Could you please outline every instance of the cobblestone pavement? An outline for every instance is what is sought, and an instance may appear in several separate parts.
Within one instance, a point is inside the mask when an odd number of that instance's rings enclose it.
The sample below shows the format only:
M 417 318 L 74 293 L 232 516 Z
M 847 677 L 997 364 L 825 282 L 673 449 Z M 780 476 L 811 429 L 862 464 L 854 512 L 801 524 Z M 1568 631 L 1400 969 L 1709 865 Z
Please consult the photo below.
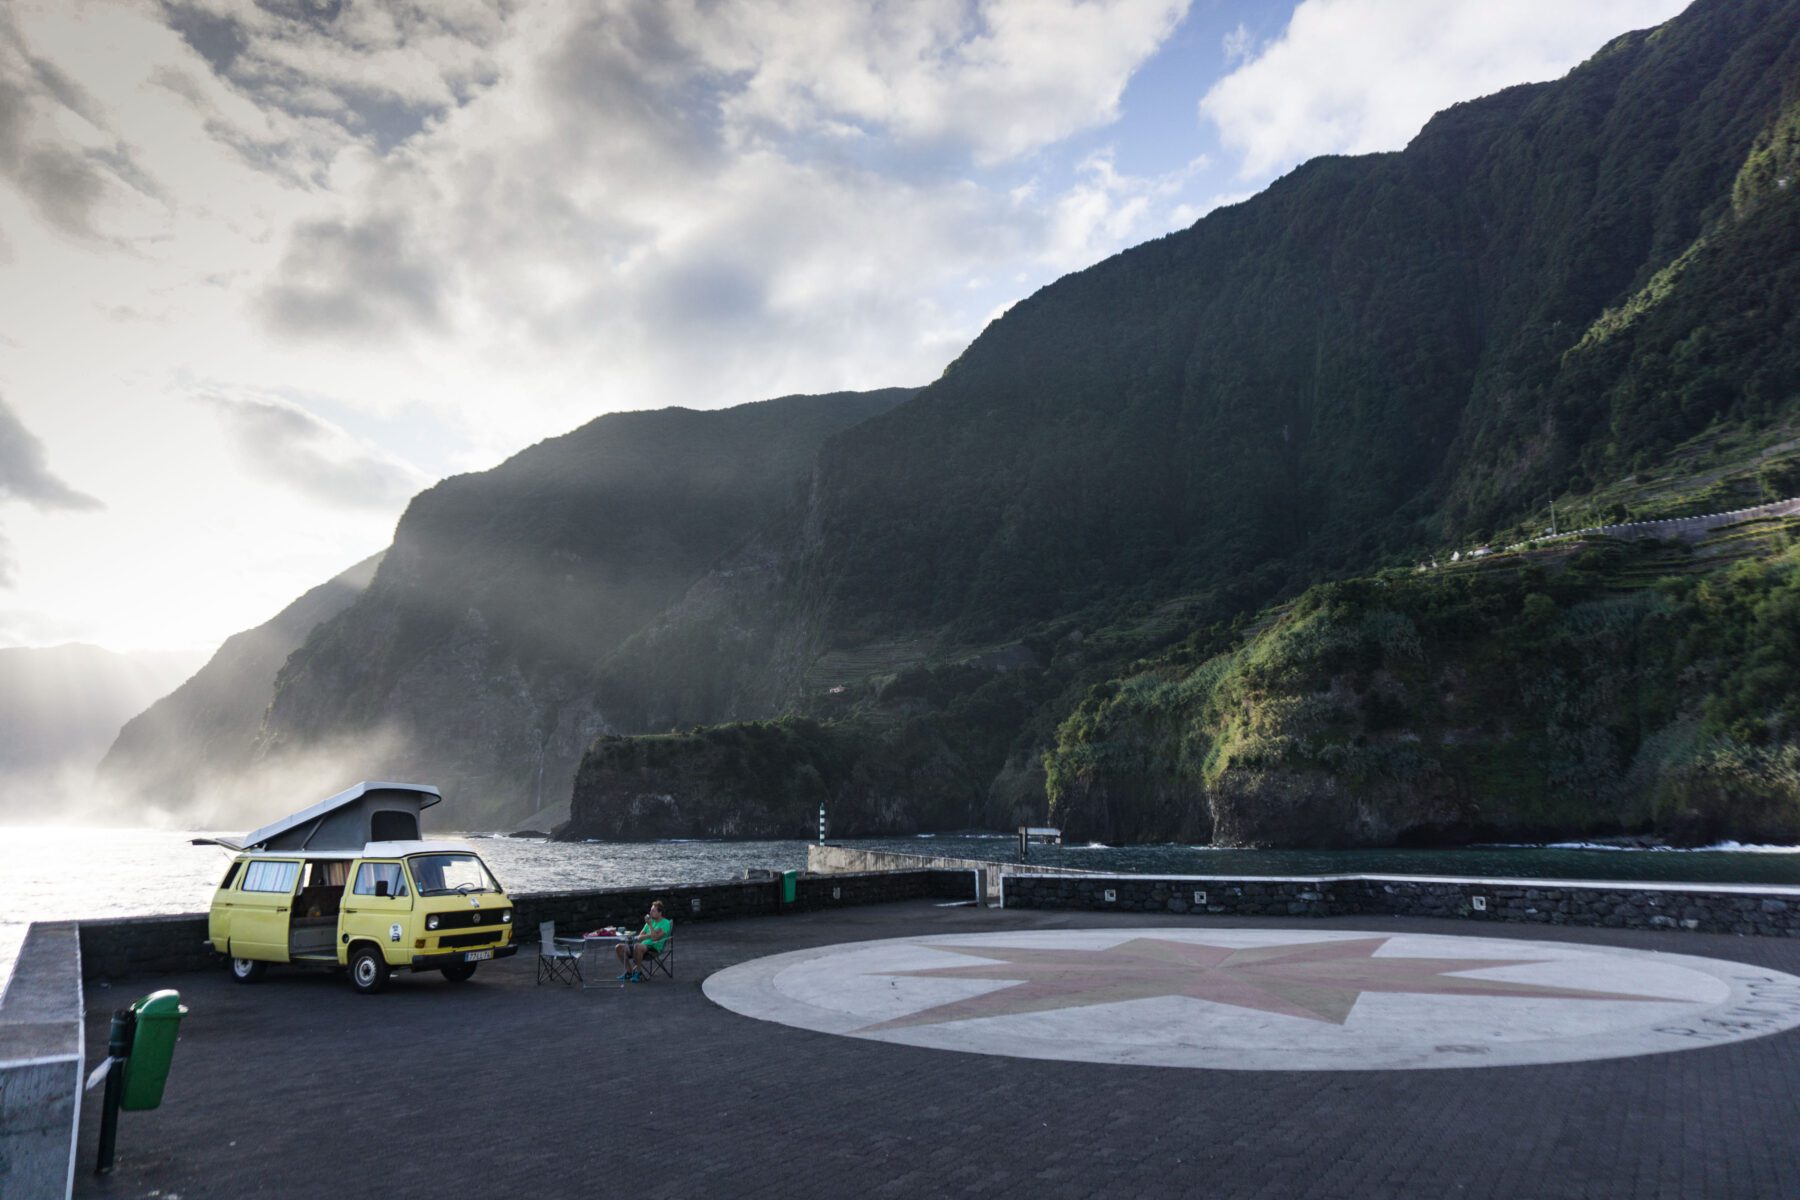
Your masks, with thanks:
M 708 972 L 762 955 L 841 942 L 906 935 L 1088 927 L 1269 928 L 1293 923 L 939 907 L 918 903 L 686 925 L 679 940 L 678 980 L 586 991 L 534 983 L 535 953 L 490 965 L 460 988 L 435 975 L 401 976 L 380 997 L 358 997 L 340 977 L 277 970 L 255 987 L 231 985 L 224 972 L 131 980 L 88 990 L 89 1059 L 103 1052 L 109 1011 L 158 986 L 177 986 L 191 1007 L 162 1109 L 121 1115 L 118 1169 L 105 1179 L 93 1175 L 99 1091 L 87 1095 L 75 1193 L 185 1200 L 217 1196 L 584 1196 L 907 1197 L 960 1194 L 1006 1197 L 1537 1197 L 1800 1197 L 1800 1029 L 1702 1050 L 1549 1066 L 1422 1071 L 1300 1072 L 1210 1071 L 1000 1058 L 837 1037 L 739 1017 L 708 1002 L 699 987 Z M 1529 931 L 1530 937 L 1716 956 L 1800 974 L 1800 940 L 1562 928 Z M 1486 935 L 1474 923 L 1356 917 L 1309 922 L 1307 928 Z

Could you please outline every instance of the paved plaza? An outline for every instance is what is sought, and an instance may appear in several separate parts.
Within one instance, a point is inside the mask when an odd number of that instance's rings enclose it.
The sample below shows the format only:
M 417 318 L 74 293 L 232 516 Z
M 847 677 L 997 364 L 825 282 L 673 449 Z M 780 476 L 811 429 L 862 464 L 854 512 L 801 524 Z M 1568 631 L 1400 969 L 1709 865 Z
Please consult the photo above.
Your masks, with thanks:
M 679 930 L 677 980 L 586 990 L 534 984 L 535 952 L 485 967 L 469 985 L 401 975 L 383 996 L 358 997 L 339 976 L 278 971 L 246 988 L 218 972 L 88 987 L 90 1058 L 103 1048 L 109 1010 L 157 986 L 177 986 L 191 1008 L 163 1108 L 122 1115 L 116 1173 L 92 1176 L 98 1091 L 84 1111 L 76 1194 L 187 1200 L 213 1196 L 705 1196 L 1797 1197 L 1800 1185 L 1800 940 L 1601 930 L 1535 929 L 1396 918 L 1229 920 L 941 907 L 923 902 L 687 925 Z

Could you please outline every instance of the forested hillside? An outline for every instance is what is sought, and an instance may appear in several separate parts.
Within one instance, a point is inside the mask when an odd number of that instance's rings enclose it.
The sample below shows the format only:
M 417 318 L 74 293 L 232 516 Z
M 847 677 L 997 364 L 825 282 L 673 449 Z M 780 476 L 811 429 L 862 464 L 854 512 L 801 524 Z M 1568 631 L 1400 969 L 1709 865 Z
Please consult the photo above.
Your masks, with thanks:
M 1785 525 L 1662 548 L 1585 541 L 1419 571 L 1455 550 L 1522 541 L 1549 524 L 1720 511 L 1800 490 L 1800 0 L 1700 0 L 1665 26 L 1619 37 L 1562 80 L 1516 88 L 1439 113 L 1403 152 L 1312 160 L 1251 199 L 1045 287 L 998 318 L 926 389 L 785 399 L 720 411 L 618 413 L 417 497 L 367 591 L 308 635 L 275 676 L 250 756 L 263 770 L 318 775 L 314 793 L 385 773 L 443 784 L 449 824 L 547 824 L 573 799 L 571 835 L 802 834 L 818 797 L 834 806 L 842 835 L 1055 818 L 1097 836 L 1328 843 L 1623 828 L 1800 836 L 1792 709 L 1800 665 L 1780 647 L 1795 571 Z
M 1794 124 L 1800 117 L 1800 7 L 1788 0 L 1702 2 L 1660 29 L 1620 37 L 1558 83 L 1520 87 L 1440 113 L 1403 153 L 1313 160 L 1250 200 L 1058 282 L 1015 306 L 913 402 L 841 436 L 822 457 L 810 581 L 835 636 L 945 628 L 964 640 L 987 639 L 1100 599 L 1229 587 L 1232 606 L 1312 577 L 1494 526 L 1551 490 L 1624 474 L 1716 421 L 1766 421 L 1800 389 L 1800 257 L 1796 257 Z
M 1013 307 L 912 401 L 836 436 L 822 450 L 806 509 L 644 631 L 610 663 L 602 690 L 653 728 L 791 711 L 825 719 L 879 756 L 924 737 L 958 704 L 980 694 L 1019 716 L 939 747 L 938 785 L 955 780 L 959 810 L 999 823 L 1044 809 L 1043 753 L 1051 750 L 1059 811 L 1117 836 L 1204 835 L 1218 777 L 1187 771 L 1153 787 L 1106 774 L 1108 805 L 1164 805 L 1162 817 L 1078 815 L 1080 730 L 1054 732 L 1094 685 L 1134 674 L 1133 662 L 1183 639 L 1229 650 L 1229 629 L 1273 621 L 1257 610 L 1318 584 L 1538 527 L 1553 500 L 1626 514 L 1670 499 L 1631 491 L 1684 447 L 1712 446 L 1714 469 L 1763 463 L 1762 488 L 1787 486 L 1790 466 L 1763 460 L 1800 397 L 1800 2 L 1703 0 L 1663 27 L 1618 38 L 1561 81 L 1512 89 L 1438 114 L 1404 152 L 1311 161 L 1249 201 L 1064 279 Z M 1490 823 L 1507 829 L 1640 822 L 1641 813 L 1582 814 L 1555 788 Z M 1398 813 L 1318 826 L 1317 838 L 1375 840 L 1462 819 L 1429 803 L 1415 820 Z M 1322 761 L 1284 784 L 1294 796 L 1367 794 L 1369 784 Z M 1246 820 L 1244 837 L 1306 841 L 1308 826 Z M 1511 790 L 1509 774 L 1462 774 L 1459 797 Z M 1641 728 L 1600 760 L 1629 769 Z M 1145 720 L 1222 720 L 1203 709 L 1138 714 Z M 935 701 L 896 696 L 925 672 Z M 1510 625 L 1468 633 L 1510 647 Z M 607 808 L 577 794 L 578 825 Z M 1275 793 L 1251 788 L 1240 810 L 1250 814 Z M 1729 689 L 1728 663 L 1705 677 Z

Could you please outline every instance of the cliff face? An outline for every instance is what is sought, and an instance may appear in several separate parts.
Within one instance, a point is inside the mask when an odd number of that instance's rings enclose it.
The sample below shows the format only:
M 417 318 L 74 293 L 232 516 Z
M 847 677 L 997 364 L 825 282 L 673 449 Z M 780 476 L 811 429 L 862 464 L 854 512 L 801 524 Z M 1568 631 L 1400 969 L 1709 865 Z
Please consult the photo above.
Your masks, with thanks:
M 584 757 L 575 783 L 572 820 L 557 833 L 560 837 L 634 840 L 665 837 L 792 838 L 816 829 L 819 806 L 826 805 L 833 837 L 884 836 L 974 825 L 976 808 L 997 763 L 983 763 L 953 725 L 917 726 L 901 731 L 853 723 L 787 718 L 779 721 L 731 723 L 669 734 L 600 737 Z
M 1800 405 L 1800 0 L 1700 0 L 1664 27 L 1618 38 L 1561 81 L 1516 88 L 1439 113 L 1403 153 L 1310 161 L 1257 197 L 1060 281 L 1013 307 L 914 399 L 832 438 L 821 451 L 806 505 L 748 573 L 727 563 L 607 665 L 612 687 L 639 704 L 649 727 L 796 711 L 827 717 L 841 707 L 893 726 L 883 689 L 906 671 L 1029 647 L 1046 701 L 980 752 L 995 768 L 992 809 L 1030 805 L 1035 760 L 1088 688 L 1130 676 L 1132 660 L 1328 578 L 1347 578 L 1435 547 L 1544 523 L 1544 496 L 1592 502 L 1698 440 L 1741 445 L 1753 457 Z M 1382 840 L 1408 828 L 1457 824 L 1456 806 L 1486 795 L 1479 770 L 1443 793 L 1419 778 L 1367 805 L 1381 814 L 1337 820 L 1313 796 L 1356 809 L 1377 784 L 1323 759 L 1261 777 L 1239 769 L 1209 782 L 1204 804 L 1188 782 L 1153 774 L 1128 788 L 1111 775 L 1104 796 L 1134 811 L 1094 828 L 1230 838 Z M 1101 779 L 1074 774 L 1059 805 Z M 1494 823 L 1523 830 L 1535 819 L 1524 809 Z M 1218 788 L 1239 790 L 1242 802 L 1216 807 Z M 1560 806 L 1555 824 L 1586 819 Z
M 126 802 L 148 805 L 204 825 L 246 810 L 250 801 L 236 794 L 237 782 L 250 761 L 254 743 L 273 693 L 275 673 L 314 628 L 347 608 L 368 585 L 382 557 L 378 553 L 306 593 L 261 626 L 231 636 L 191 678 L 122 725 L 100 763 L 98 776 L 104 788 Z
M 516 822 L 553 824 L 566 804 L 576 765 L 589 740 L 617 724 L 596 684 L 599 661 L 676 599 L 722 556 L 795 502 L 812 459 L 824 438 L 906 398 L 906 389 L 795 397 L 706 413 L 681 409 L 605 415 L 581 429 L 526 450 L 492 471 L 449 479 L 416 497 L 398 526 L 393 546 L 367 591 L 353 606 L 317 629 L 281 669 L 255 754 L 268 769 L 326 750 L 359 763 L 358 776 L 421 778 L 446 787 L 439 825 L 477 827 Z
M 1795 323 L 1794 186 L 1756 160 L 1792 154 L 1793 107 L 1800 95 L 1800 4 L 1703 0 L 1661 29 L 1621 37 L 1558 83 L 1518 87 L 1440 113 L 1402 153 L 1312 160 L 1252 199 L 1060 281 L 1016 305 L 913 401 L 836 439 L 820 459 L 818 534 L 805 586 L 831 636 L 845 642 L 939 628 L 978 642 L 1108 597 L 1175 595 L 1238 578 L 1263 596 L 1324 571 L 1356 569 L 1427 538 L 1492 527 L 1553 490 L 1616 479 L 1714 422 L 1758 421 L 1792 404 L 1800 379 Z M 1760 199 L 1747 206 L 1736 200 L 1753 174 Z

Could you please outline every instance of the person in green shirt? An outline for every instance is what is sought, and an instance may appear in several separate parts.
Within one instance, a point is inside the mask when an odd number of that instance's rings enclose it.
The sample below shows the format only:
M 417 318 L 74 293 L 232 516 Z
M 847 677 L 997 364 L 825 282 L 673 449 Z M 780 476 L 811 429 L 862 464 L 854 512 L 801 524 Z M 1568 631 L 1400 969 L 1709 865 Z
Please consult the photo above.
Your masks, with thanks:
M 625 981 L 642 982 L 645 978 L 642 968 L 646 954 L 653 956 L 663 951 L 672 932 L 672 921 L 664 916 L 662 902 L 658 900 L 653 902 L 635 941 L 629 944 L 621 943 L 615 946 L 615 954 L 625 969 L 618 978 Z

